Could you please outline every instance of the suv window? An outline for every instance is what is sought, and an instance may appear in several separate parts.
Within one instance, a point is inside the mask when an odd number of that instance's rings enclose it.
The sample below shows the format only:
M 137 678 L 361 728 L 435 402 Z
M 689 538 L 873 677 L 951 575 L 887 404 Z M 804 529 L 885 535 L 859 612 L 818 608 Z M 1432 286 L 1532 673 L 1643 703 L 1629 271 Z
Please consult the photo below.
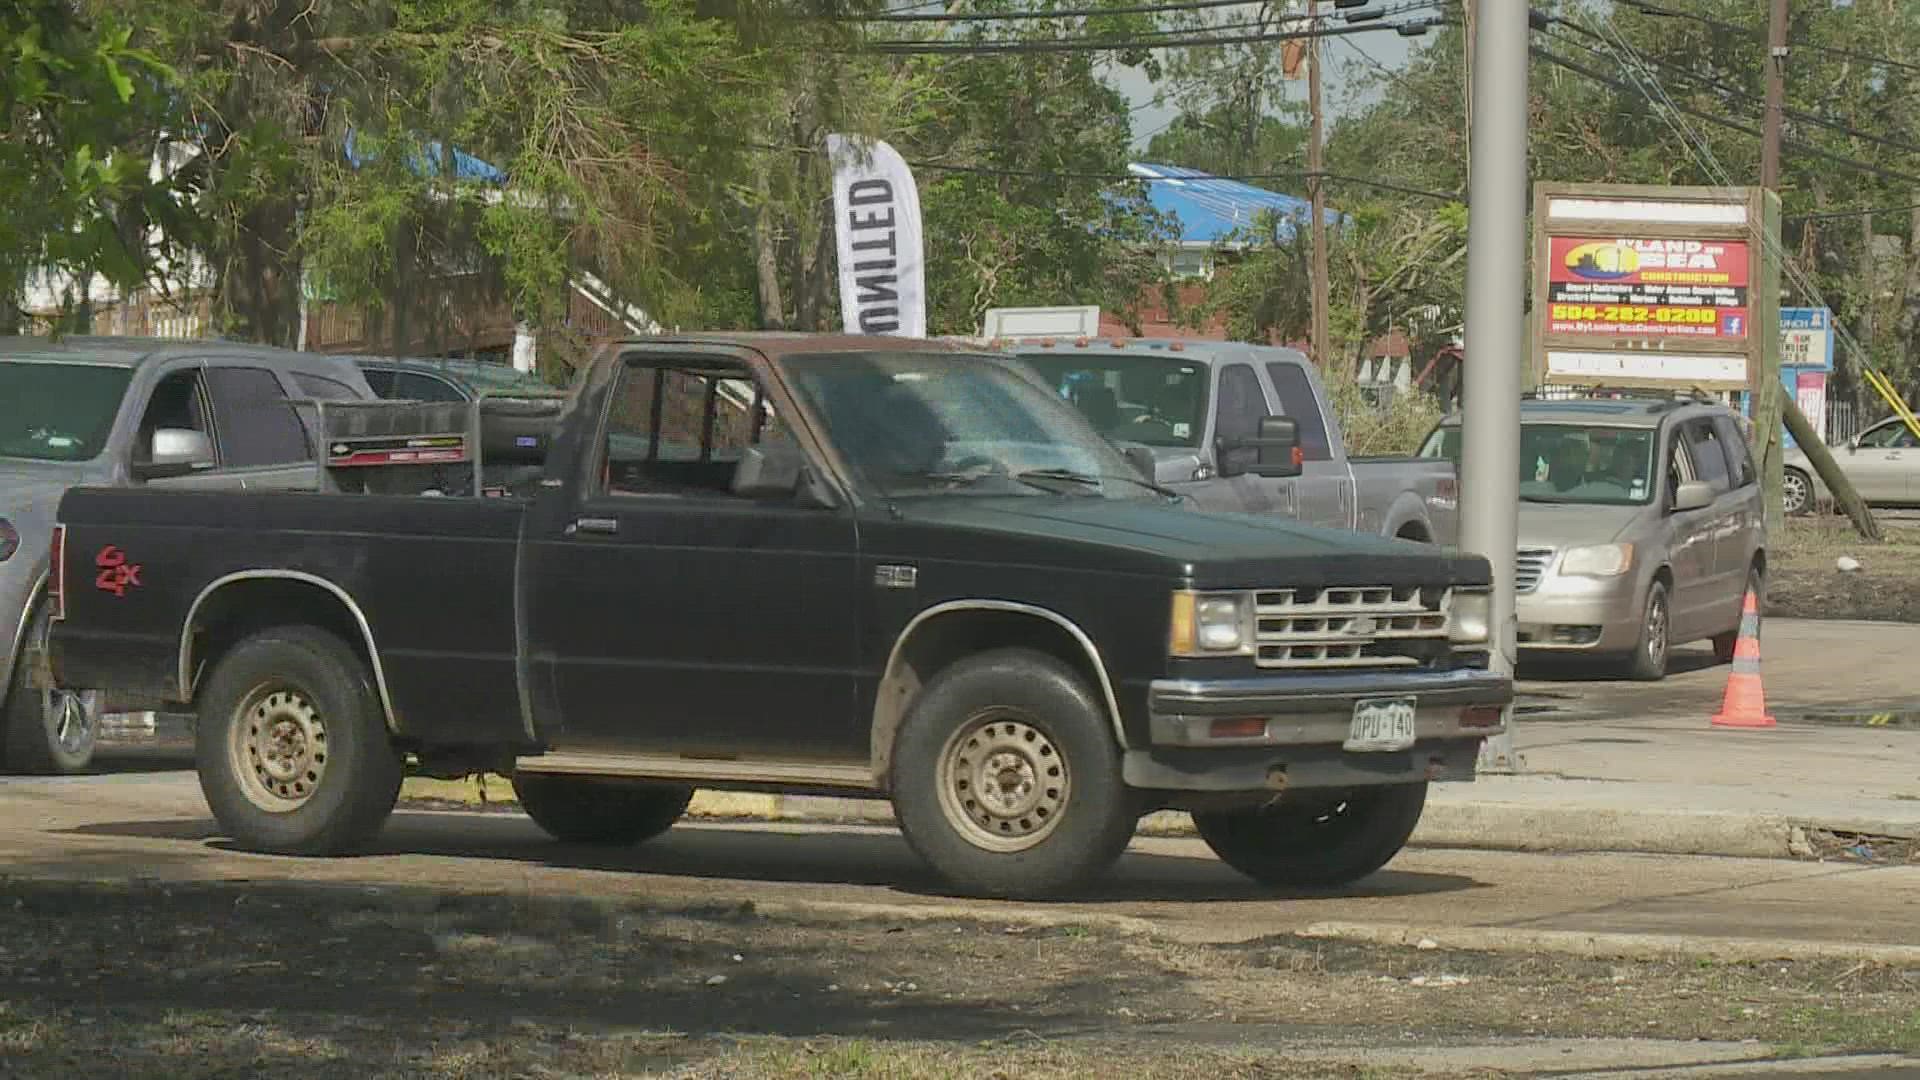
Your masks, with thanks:
M 1689 421 L 1684 427 L 1684 437 L 1690 451 L 1695 478 L 1711 485 L 1716 494 L 1724 494 L 1732 489 L 1728 453 L 1711 419 Z
M 1261 385 L 1253 368 L 1245 364 L 1234 364 L 1222 369 L 1216 419 L 1216 439 L 1233 441 L 1257 437 L 1260 421 L 1270 415 Z
M 223 468 L 240 468 L 305 463 L 311 456 L 306 432 L 272 371 L 254 368 L 217 367 L 206 370 L 206 378 L 212 401 Z
M 1279 396 L 1282 414 L 1295 420 L 1298 427 L 1299 444 L 1305 460 L 1313 461 L 1331 460 L 1330 441 L 1323 417 L 1306 372 L 1294 363 L 1274 362 L 1267 365 L 1267 371 Z
M 1752 459 L 1747 441 L 1741 432 L 1738 424 L 1731 416 L 1716 416 L 1713 422 L 1721 444 L 1727 454 L 1734 488 L 1744 488 L 1757 482 L 1757 469 Z
M 792 438 L 756 380 L 742 368 L 703 360 L 677 365 L 627 365 L 613 394 L 606 435 L 603 483 L 607 492 L 619 494 L 731 495 L 734 470 L 746 446 Z

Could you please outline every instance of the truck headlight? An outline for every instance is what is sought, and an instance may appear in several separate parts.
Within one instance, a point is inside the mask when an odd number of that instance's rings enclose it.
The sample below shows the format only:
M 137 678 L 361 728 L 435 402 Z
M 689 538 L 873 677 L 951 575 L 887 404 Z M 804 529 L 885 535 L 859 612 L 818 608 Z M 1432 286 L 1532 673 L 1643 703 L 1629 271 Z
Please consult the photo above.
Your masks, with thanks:
M 1447 625 L 1449 641 L 1454 644 L 1469 645 L 1484 644 L 1490 640 L 1491 608 L 1491 593 L 1486 591 L 1456 591 L 1451 599 Z
M 1243 650 L 1249 640 L 1248 617 L 1249 596 L 1233 593 L 1199 593 L 1183 591 L 1173 593 L 1170 642 L 1170 653 L 1175 656 L 1195 656 L 1233 654 Z
M 1567 551 L 1561 562 L 1560 573 L 1567 576 L 1612 577 L 1626 573 L 1632 567 L 1633 549 L 1632 544 L 1609 544 L 1603 545 L 1571 548 Z

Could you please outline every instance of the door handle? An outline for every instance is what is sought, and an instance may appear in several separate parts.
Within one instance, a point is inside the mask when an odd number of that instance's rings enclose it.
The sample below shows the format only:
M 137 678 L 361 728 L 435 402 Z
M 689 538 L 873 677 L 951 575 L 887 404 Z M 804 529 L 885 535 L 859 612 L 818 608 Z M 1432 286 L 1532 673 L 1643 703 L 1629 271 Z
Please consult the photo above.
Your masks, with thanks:
M 566 528 L 566 535 L 571 536 L 582 534 L 605 535 L 617 535 L 619 528 L 617 519 L 584 517 L 578 519 Z

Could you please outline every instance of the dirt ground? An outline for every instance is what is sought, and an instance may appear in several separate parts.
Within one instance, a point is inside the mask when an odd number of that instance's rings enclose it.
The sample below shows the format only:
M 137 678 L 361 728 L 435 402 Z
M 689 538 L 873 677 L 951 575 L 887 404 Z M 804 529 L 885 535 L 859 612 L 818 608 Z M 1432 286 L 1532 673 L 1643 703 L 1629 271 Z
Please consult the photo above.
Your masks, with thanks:
M 1051 929 L 968 922 L 798 921 L 761 916 L 749 908 L 661 909 L 634 903 L 287 885 L 89 885 L 0 880 L 0 1076 L 243 1076 L 296 1061 L 303 1078 L 674 1075 L 699 1080 L 825 1077 L 883 1078 L 1116 1076 L 1170 1078 L 1400 1076 L 1404 1067 L 1367 1064 L 1382 1046 L 1431 1046 L 1504 1036 L 1757 1040 L 1779 1054 L 1920 1049 L 1920 971 L 1847 963 L 1722 964 L 1696 960 L 1610 961 L 1365 946 L 1279 937 L 1234 946 L 1194 947 L 1074 925 Z
M 1881 520 L 1885 539 L 1877 544 L 1862 539 L 1844 518 L 1819 517 L 1789 520 L 1785 540 L 1775 546 L 1769 575 L 1767 614 L 1812 619 L 1861 619 L 1920 623 L 1920 528 L 1908 521 Z M 1836 559 L 1847 555 L 1862 564 L 1857 571 L 1843 572 L 1836 568 Z

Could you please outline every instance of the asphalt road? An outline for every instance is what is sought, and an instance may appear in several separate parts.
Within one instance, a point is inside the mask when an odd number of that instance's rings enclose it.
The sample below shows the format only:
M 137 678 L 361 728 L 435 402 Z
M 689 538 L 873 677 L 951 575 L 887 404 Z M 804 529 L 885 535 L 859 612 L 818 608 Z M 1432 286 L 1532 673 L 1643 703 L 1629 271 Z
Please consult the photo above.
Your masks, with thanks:
M 173 771 L 42 780 L 0 779 L 0 865 L 10 875 L 63 879 L 276 880 L 365 885 L 431 884 L 448 888 L 641 898 L 672 906 L 739 904 L 853 914 L 964 915 L 995 919 L 1112 921 L 1191 941 L 1237 941 L 1299 931 L 1330 922 L 1485 937 L 1503 932 L 1666 935 L 1855 945 L 1920 944 L 1920 867 L 1605 854 L 1557 855 L 1439 850 L 1406 852 L 1384 871 L 1338 895 L 1279 896 L 1260 890 L 1214 860 L 1196 840 L 1140 838 L 1107 883 L 1085 898 L 1045 904 L 977 902 L 947 896 L 894 831 L 876 828 L 690 823 L 639 849 L 604 850 L 556 844 L 518 814 L 401 811 L 366 856 L 337 859 L 284 858 L 235 851 L 218 835 L 191 773 Z

